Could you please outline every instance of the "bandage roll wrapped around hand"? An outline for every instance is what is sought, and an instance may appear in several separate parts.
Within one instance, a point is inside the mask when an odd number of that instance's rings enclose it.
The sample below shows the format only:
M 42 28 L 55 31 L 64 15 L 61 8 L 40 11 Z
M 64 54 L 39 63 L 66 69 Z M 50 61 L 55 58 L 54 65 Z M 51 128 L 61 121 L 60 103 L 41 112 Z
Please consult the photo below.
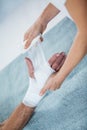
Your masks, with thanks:
M 33 64 L 34 68 L 34 74 L 35 78 L 33 78 L 29 77 L 29 86 L 27 91 L 23 100 L 23 103 L 27 106 L 32 107 L 36 107 L 37 105 L 43 97 L 45 95 L 41 96 L 39 95 L 40 91 L 44 86 L 46 82 L 49 77 L 54 71 L 50 66 L 48 62 L 46 61 L 45 56 L 43 50 L 41 46 L 41 43 L 37 42 L 36 43 L 36 44 L 29 49 L 28 52 L 28 56 L 31 60 Z

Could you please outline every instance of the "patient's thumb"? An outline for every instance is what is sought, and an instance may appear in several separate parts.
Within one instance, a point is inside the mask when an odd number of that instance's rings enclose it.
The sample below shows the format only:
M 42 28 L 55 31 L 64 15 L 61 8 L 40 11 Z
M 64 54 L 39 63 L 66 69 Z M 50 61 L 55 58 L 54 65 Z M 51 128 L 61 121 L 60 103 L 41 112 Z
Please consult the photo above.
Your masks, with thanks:
M 28 71 L 29 76 L 32 78 L 34 78 L 34 68 L 32 62 L 29 58 L 26 57 L 25 60 L 27 65 Z

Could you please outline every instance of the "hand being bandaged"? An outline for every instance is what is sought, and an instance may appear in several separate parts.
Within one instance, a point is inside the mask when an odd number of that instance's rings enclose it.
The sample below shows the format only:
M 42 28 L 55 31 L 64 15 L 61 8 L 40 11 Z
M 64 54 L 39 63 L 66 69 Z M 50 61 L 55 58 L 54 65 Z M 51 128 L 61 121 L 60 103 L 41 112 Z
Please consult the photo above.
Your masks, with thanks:
M 34 46 L 29 50 L 28 55 L 28 56 L 31 60 L 33 64 L 34 68 L 34 78 L 30 78 L 29 81 L 29 87 L 25 96 L 23 100 L 23 103 L 28 106 L 33 107 L 37 106 L 38 102 L 42 99 L 43 96 L 40 96 L 39 93 L 42 88 L 43 87 L 45 83 L 48 78 L 54 71 L 46 61 L 40 44 L 38 44 Z
M 33 69 L 34 75 L 34 77 L 31 76 L 29 78 L 29 87 L 27 91 L 23 100 L 23 103 L 27 106 L 32 107 L 36 107 L 37 105 L 43 97 L 45 95 L 41 96 L 40 97 L 40 92 L 43 87 L 45 84 L 50 75 L 54 72 L 55 72 L 56 69 L 54 68 L 53 70 L 52 66 L 52 62 L 53 62 L 55 58 L 56 61 L 56 59 L 55 57 L 52 61 L 52 57 L 49 61 L 49 62 L 46 61 L 42 48 L 40 43 L 35 44 L 30 50 L 29 48 L 28 54 L 29 62 L 31 62 L 32 66 L 31 65 L 30 69 Z M 61 54 L 61 59 L 59 56 L 60 63 L 61 61 L 63 65 L 63 62 L 62 62 L 65 58 L 64 59 L 64 54 L 63 56 L 61 52 L 60 56 Z M 30 75 L 30 71 L 29 70 L 29 75 Z M 57 56 L 59 55 L 58 53 Z

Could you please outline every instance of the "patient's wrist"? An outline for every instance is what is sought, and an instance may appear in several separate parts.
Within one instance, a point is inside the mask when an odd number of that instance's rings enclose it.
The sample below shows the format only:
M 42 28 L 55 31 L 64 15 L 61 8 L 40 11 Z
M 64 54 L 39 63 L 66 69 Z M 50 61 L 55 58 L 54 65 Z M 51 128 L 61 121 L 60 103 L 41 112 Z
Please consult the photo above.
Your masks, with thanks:
M 33 112 L 35 108 L 34 107 L 30 107 L 26 105 L 23 103 L 21 103 L 21 108 L 26 110 L 26 112 L 30 111 Z

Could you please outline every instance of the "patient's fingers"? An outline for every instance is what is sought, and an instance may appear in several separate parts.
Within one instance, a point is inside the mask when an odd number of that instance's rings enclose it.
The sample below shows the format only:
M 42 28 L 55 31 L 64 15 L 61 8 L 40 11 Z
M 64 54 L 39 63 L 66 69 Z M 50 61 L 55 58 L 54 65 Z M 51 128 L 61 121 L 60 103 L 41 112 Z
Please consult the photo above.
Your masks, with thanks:
M 56 71 L 57 68 L 60 68 L 60 65 L 65 55 L 64 51 L 63 53 L 62 51 L 60 54 L 52 65 L 52 68 Z
M 52 66 L 54 62 L 55 62 L 59 55 L 59 53 L 57 53 L 53 55 L 48 61 L 48 62 L 50 65 L 51 66 Z
M 32 62 L 29 58 L 26 57 L 25 59 L 28 69 L 29 76 L 32 78 L 34 78 L 34 68 Z
M 56 70 L 57 73 L 63 65 L 65 61 L 66 57 L 66 55 L 65 55 L 62 60 L 57 69 Z

